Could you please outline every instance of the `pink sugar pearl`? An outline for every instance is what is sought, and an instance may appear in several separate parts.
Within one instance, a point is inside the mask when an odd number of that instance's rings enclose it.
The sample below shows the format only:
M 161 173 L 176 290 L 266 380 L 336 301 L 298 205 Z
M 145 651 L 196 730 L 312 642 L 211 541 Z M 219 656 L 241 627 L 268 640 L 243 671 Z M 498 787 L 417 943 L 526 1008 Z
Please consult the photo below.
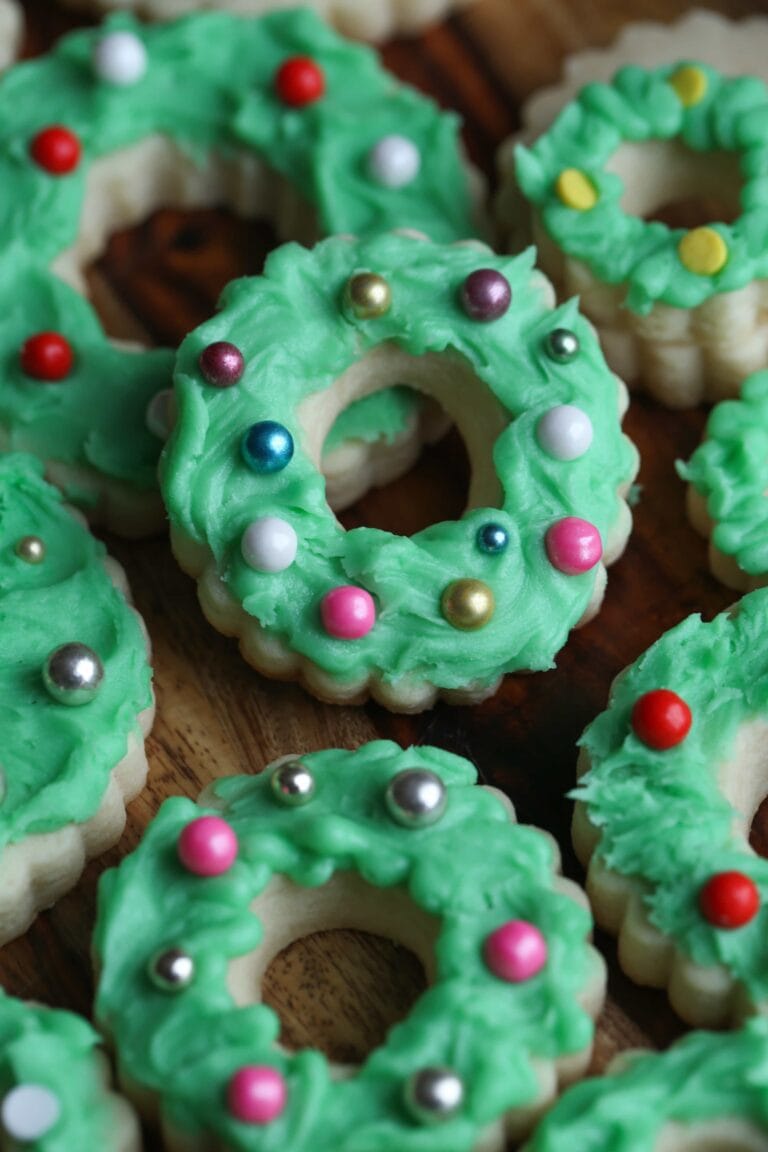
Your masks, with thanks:
M 592 523 L 577 517 L 566 517 L 550 526 L 546 534 L 545 543 L 548 558 L 555 568 L 568 575 L 579 575 L 592 569 L 602 558 L 602 544 L 599 532 Z
M 230 869 L 236 858 L 238 850 L 238 842 L 235 832 L 227 822 L 219 817 L 211 815 L 192 820 L 181 832 L 178 842 L 178 855 L 185 868 L 197 875 L 205 877 L 213 877 L 224 873 Z
M 262 1125 L 269 1124 L 279 1116 L 285 1108 L 287 1100 L 287 1090 L 284 1078 L 274 1067 L 264 1065 L 248 1065 L 239 1069 L 230 1079 L 227 1089 L 227 1101 L 230 1112 L 239 1120 L 245 1123 Z
M 501 979 L 515 983 L 525 981 L 536 975 L 545 966 L 547 959 L 547 945 L 544 937 L 536 926 L 524 920 L 513 920 L 504 924 L 489 935 L 486 939 L 484 947 L 484 958 L 490 970 Z
M 333 589 L 324 596 L 321 603 L 321 615 L 323 626 L 328 634 L 338 639 L 358 639 L 368 634 L 374 626 L 376 617 L 375 605 L 372 597 L 365 589 L 350 585 L 345 585 Z

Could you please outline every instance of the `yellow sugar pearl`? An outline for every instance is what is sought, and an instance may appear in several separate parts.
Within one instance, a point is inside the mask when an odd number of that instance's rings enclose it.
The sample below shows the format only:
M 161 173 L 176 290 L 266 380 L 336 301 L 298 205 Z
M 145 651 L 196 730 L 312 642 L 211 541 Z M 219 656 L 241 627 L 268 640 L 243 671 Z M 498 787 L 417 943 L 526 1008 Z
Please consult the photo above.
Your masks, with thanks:
M 466 631 L 476 630 L 486 625 L 494 614 L 495 604 L 493 593 L 489 586 L 479 580 L 466 578 L 454 581 L 444 589 L 441 600 L 441 609 L 444 617 L 454 628 Z
M 701 227 L 690 230 L 678 243 L 678 254 L 683 265 L 692 273 L 704 276 L 712 276 L 719 272 L 726 264 L 728 257 L 728 248 L 722 237 L 715 229 L 708 227 Z
M 699 68 L 687 65 L 679 68 L 671 75 L 668 82 L 675 91 L 684 107 L 691 107 L 699 103 L 705 96 L 708 85 L 707 75 Z
M 555 184 L 555 190 L 558 197 L 565 206 L 580 211 L 587 211 L 593 208 L 599 199 L 597 190 L 592 182 L 586 174 L 577 168 L 569 168 L 560 172 Z

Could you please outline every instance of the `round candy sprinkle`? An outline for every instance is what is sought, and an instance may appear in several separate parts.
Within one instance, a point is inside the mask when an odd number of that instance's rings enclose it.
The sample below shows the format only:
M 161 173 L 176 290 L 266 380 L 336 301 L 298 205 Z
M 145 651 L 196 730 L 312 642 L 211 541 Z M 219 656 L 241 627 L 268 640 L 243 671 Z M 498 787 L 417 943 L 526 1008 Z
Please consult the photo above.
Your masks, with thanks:
M 580 348 L 579 340 L 575 333 L 568 329 L 558 328 L 551 331 L 545 339 L 545 350 L 549 358 L 560 364 L 565 364 L 570 362 L 578 355 Z
M 277 765 L 272 771 L 270 777 L 270 786 L 275 797 L 281 804 L 290 807 L 299 807 L 309 802 L 315 793 L 315 779 L 309 769 L 299 760 L 289 760 Z
M 566 517 L 552 525 L 546 533 L 545 546 L 550 563 L 557 569 L 567 575 L 579 575 L 591 570 L 602 558 L 602 544 L 599 532 L 594 525 L 578 517 Z
M 146 425 L 151 434 L 163 441 L 167 439 L 170 433 L 172 421 L 171 413 L 173 409 L 173 389 L 161 389 L 150 399 L 145 412 L 145 419 Z
M 195 968 L 193 959 L 179 948 L 171 948 L 157 954 L 150 962 L 148 971 L 151 980 L 156 987 L 163 991 L 172 992 L 182 991 L 190 985 L 194 977 Z
M 700 227 L 691 230 L 683 236 L 678 245 L 678 255 L 685 268 L 696 275 L 713 276 L 722 270 L 728 259 L 728 248 L 722 236 L 715 229 L 708 227 Z
M 238 842 L 235 832 L 227 822 L 220 817 L 208 815 L 196 819 L 187 824 L 180 834 L 178 842 L 178 855 L 181 862 L 187 870 L 201 877 L 215 877 L 228 871 L 234 863 L 238 853 Z
M 126 31 L 115 31 L 102 36 L 93 47 L 93 65 L 96 76 L 106 83 L 119 87 L 127 87 L 136 84 L 147 72 L 147 52 L 144 43 L 133 33 Z
M 281 518 L 269 516 L 252 522 L 244 531 L 241 540 L 241 552 L 246 563 L 253 569 L 266 573 L 276 573 L 284 570 L 292 565 L 296 557 L 298 545 L 297 535 L 291 524 Z
M 460 297 L 462 306 L 467 315 L 474 320 L 482 322 L 492 322 L 506 313 L 510 306 L 512 295 L 509 282 L 501 273 L 493 269 L 476 269 L 468 275 L 461 287 Z
M 81 153 L 80 141 L 76 135 L 68 129 L 60 125 L 53 125 L 38 132 L 30 143 L 30 153 L 35 163 L 51 175 L 60 176 L 71 173 L 78 165 Z
M 345 585 L 334 588 L 323 597 L 320 608 L 323 626 L 328 634 L 338 639 L 359 639 L 368 634 L 375 624 L 376 612 L 373 599 L 367 590 L 353 585 Z
M 463 1103 L 464 1095 L 464 1087 L 461 1078 L 451 1069 L 443 1067 L 428 1067 L 418 1071 L 411 1076 L 406 1085 L 405 1098 L 406 1105 L 413 1118 L 424 1124 L 433 1124 L 449 1119 L 457 1113 Z
M 760 896 L 757 887 L 752 879 L 739 871 L 728 871 L 713 875 L 702 887 L 699 894 L 699 905 L 705 919 L 714 926 L 725 929 L 735 929 L 743 926 L 754 918 L 760 908 Z
M 502 980 L 515 983 L 526 981 L 534 976 L 545 966 L 547 959 L 547 947 L 545 938 L 536 926 L 524 920 L 514 920 L 506 923 L 494 931 L 486 938 L 484 946 L 484 959 L 491 972 Z
M 495 608 L 495 600 L 491 588 L 482 581 L 474 579 L 459 579 L 446 586 L 441 597 L 441 610 L 444 617 L 454 628 L 467 631 L 477 630 L 485 626 L 492 618 Z
M 668 82 L 675 91 L 684 107 L 692 107 L 699 103 L 706 94 L 708 86 L 708 80 L 705 72 L 700 68 L 689 65 L 682 65 L 669 77 Z
M 227 1087 L 227 1101 L 229 1110 L 234 1117 L 244 1123 L 262 1125 L 271 1123 L 284 1111 L 287 1101 L 287 1089 L 284 1077 L 273 1067 L 266 1065 L 249 1065 L 241 1068 L 231 1077 Z
M 68 341 L 57 332 L 45 331 L 29 337 L 22 346 L 20 357 L 22 371 L 28 376 L 47 382 L 56 382 L 65 378 L 71 371 L 74 358 L 72 348 Z
M 46 1087 L 36 1084 L 20 1084 L 9 1091 L 3 1099 L 0 1108 L 0 1121 L 5 1132 L 12 1140 L 27 1143 L 38 1140 L 50 1132 L 60 1117 L 61 1107 L 58 1097 Z
M 348 281 L 345 288 L 344 300 L 345 304 L 358 319 L 371 319 L 385 315 L 391 308 L 391 290 L 389 285 L 383 277 L 377 274 L 369 272 L 360 272 L 352 276 Z
M 96 652 L 86 645 L 78 642 L 72 642 L 60 646 L 51 652 L 45 662 L 43 669 L 43 682 L 48 693 L 56 702 L 70 706 L 80 706 L 89 703 L 96 697 L 104 677 L 104 668 Z
M 283 470 L 291 461 L 294 451 L 294 444 L 292 436 L 286 427 L 274 421 L 265 420 L 252 425 L 244 434 L 241 444 L 242 457 L 247 465 L 254 471 L 260 474 L 271 474 Z
M 288 59 L 280 66 L 275 77 L 275 89 L 281 101 L 291 107 L 300 108 L 315 102 L 321 98 L 325 90 L 325 79 L 323 71 L 310 57 L 297 56 Z
M 483 525 L 477 530 L 476 540 L 477 546 L 482 552 L 493 555 L 505 551 L 509 543 L 509 535 L 506 529 L 501 525 L 493 522 L 489 522 Z
M 25 562 L 29 564 L 36 565 L 40 563 L 45 559 L 46 549 L 44 541 L 39 537 L 32 535 L 21 537 L 17 542 L 15 548 L 16 555 Z
M 420 171 L 421 157 L 419 150 L 412 140 L 401 135 L 393 134 L 384 137 L 377 142 L 370 151 L 367 158 L 367 171 L 372 180 L 381 186 L 394 189 L 406 186 L 414 180 Z
M 438 775 L 430 770 L 413 768 L 400 771 L 390 781 L 385 794 L 387 809 L 394 820 L 401 825 L 411 828 L 429 826 L 438 821 L 444 813 L 447 802 L 447 793 L 444 783 Z
M 593 436 L 593 427 L 589 416 L 579 407 L 567 403 L 552 408 L 541 417 L 537 426 L 537 437 L 540 445 L 546 453 L 556 459 L 570 461 L 577 459 L 586 453 L 591 445 Z
M 590 178 L 580 170 L 575 168 L 567 168 L 560 173 L 555 183 L 555 191 L 558 198 L 564 206 L 581 212 L 588 211 L 594 207 L 598 201 L 598 193 Z
M 229 388 L 238 382 L 242 376 L 244 369 L 244 359 L 242 353 L 238 347 L 228 341 L 217 341 L 207 346 L 200 354 L 198 361 L 201 373 L 209 385 L 219 388 Z
M 685 701 L 673 691 L 662 688 L 645 693 L 636 700 L 631 712 L 631 724 L 635 733 L 642 742 L 653 749 L 663 751 L 680 744 L 687 736 L 692 724 L 691 710 Z

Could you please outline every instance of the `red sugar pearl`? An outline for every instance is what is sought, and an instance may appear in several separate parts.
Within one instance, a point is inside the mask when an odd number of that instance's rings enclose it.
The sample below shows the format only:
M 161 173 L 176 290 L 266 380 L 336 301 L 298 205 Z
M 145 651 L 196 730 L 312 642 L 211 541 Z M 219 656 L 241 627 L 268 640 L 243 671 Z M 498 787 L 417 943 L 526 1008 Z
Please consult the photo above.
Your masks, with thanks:
M 699 893 L 699 905 L 704 918 L 711 924 L 719 928 L 732 929 L 741 927 L 753 919 L 760 907 L 760 896 L 757 887 L 751 878 L 738 871 L 728 871 L 715 874 L 704 884 Z
M 687 736 L 692 724 L 692 715 L 689 707 L 683 699 L 675 693 L 667 689 L 657 689 L 644 694 L 637 699 L 632 709 L 631 720 L 632 727 L 641 741 L 655 750 L 666 750 L 680 744 Z
M 44 381 L 61 381 L 71 372 L 74 358 L 71 345 L 63 336 L 56 332 L 40 332 L 28 338 L 21 348 L 20 356 L 21 368 L 26 375 Z
M 288 59 L 280 66 L 275 77 L 275 87 L 280 100 L 288 106 L 299 108 L 315 102 L 321 98 L 325 90 L 325 78 L 322 69 L 309 57 L 297 56 Z
M 31 140 L 30 153 L 33 159 L 39 166 L 52 175 L 58 176 L 68 174 L 76 168 L 80 160 L 81 148 L 79 138 L 67 128 L 60 125 L 53 125 L 42 130 Z

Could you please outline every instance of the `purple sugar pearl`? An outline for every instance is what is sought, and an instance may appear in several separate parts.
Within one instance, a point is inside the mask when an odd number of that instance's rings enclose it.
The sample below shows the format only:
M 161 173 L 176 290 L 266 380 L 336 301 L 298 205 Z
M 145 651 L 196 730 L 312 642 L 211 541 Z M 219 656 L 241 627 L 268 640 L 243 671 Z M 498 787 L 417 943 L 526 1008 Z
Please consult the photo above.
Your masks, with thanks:
M 199 367 L 207 383 L 218 388 L 229 388 L 238 382 L 244 372 L 244 359 L 240 349 L 233 344 L 225 341 L 217 341 L 204 348 L 199 357 Z
M 504 315 L 510 306 L 512 295 L 510 284 L 504 276 L 496 270 L 483 268 L 475 271 L 468 275 L 461 288 L 461 299 L 462 307 L 469 317 L 477 321 L 486 322 L 492 321 Z

